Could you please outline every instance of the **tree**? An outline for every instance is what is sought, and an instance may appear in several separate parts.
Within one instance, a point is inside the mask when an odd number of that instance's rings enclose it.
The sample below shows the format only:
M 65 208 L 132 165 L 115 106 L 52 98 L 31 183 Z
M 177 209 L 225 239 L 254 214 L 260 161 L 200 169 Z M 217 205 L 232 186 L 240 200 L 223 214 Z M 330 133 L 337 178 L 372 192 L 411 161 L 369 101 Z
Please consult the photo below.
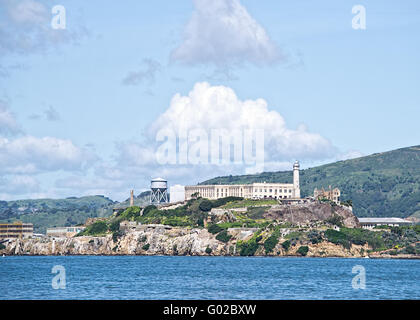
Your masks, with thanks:
M 205 211 L 203 212 L 207 212 L 211 210 L 213 205 L 211 201 L 207 199 L 202 200 L 199 206 L 200 210 Z
M 308 246 L 300 246 L 298 250 L 297 249 L 297 253 L 298 253 L 303 256 L 306 256 L 309 250 Z

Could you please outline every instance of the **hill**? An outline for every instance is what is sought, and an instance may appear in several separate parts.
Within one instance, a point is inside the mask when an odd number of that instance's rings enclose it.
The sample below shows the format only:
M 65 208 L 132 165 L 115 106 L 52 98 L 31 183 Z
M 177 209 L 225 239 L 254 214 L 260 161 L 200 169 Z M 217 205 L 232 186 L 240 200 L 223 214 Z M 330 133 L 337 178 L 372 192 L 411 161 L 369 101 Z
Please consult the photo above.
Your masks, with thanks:
M 150 204 L 150 197 L 151 191 L 145 191 L 136 196 L 134 194 L 134 204 L 135 206 L 144 207 Z M 116 208 L 125 208 L 129 206 L 130 204 L 130 198 L 127 198 L 127 199 L 119 203 L 114 206 Z
M 34 224 L 34 232 L 38 232 L 45 233 L 47 227 L 64 226 L 70 226 L 84 223 L 87 218 L 92 217 L 104 217 L 112 214 L 112 207 L 117 203 L 103 196 L 98 195 L 96 196 L 89 196 L 77 198 L 73 197 L 62 199 L 45 199 L 27 200 L 5 201 L 0 201 L 0 222 L 12 222 L 18 220 Z
M 314 188 L 327 188 L 329 185 L 340 188 L 342 193 L 341 200 L 352 199 L 354 212 L 358 217 L 389 216 L 400 217 L 419 216 L 420 212 L 420 146 L 414 146 L 348 160 L 341 161 L 317 167 L 301 170 L 300 176 L 301 186 L 301 193 L 302 197 L 312 195 Z M 259 182 L 285 182 L 292 183 L 292 171 L 283 171 L 281 172 L 265 172 L 261 174 L 219 177 L 205 181 L 199 184 L 235 184 Z

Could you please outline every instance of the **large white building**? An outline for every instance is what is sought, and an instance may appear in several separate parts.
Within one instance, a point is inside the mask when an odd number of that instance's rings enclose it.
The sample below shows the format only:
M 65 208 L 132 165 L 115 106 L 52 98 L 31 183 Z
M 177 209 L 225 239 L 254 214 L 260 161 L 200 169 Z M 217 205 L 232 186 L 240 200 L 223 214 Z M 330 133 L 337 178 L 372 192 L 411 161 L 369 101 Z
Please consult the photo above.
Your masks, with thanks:
M 299 163 L 297 160 L 293 166 L 293 184 L 281 183 L 265 183 L 267 182 L 259 183 L 246 184 L 224 185 L 205 185 L 185 186 L 185 200 L 191 199 L 193 195 L 196 195 L 204 198 L 215 199 L 232 196 L 241 197 L 251 199 L 261 199 L 265 198 L 284 199 L 300 199 L 299 170 Z

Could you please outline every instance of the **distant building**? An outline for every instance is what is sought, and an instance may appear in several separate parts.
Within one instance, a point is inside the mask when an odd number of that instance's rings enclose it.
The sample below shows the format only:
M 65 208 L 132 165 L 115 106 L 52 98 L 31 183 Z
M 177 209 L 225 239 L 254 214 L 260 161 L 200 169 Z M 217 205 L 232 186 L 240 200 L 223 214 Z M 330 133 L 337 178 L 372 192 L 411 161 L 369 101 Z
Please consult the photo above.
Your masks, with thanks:
M 330 185 L 329 187 L 330 188 L 326 190 L 325 191 L 323 187 L 320 191 L 316 188 L 315 187 L 314 194 L 314 198 L 318 200 L 326 199 L 334 202 L 338 204 L 340 203 L 340 201 L 341 191 L 337 188 L 332 189 Z
M 0 224 L 0 239 L 15 238 L 25 238 L 32 237 L 33 235 L 33 224 L 29 223 L 16 222 L 12 223 Z
M 262 199 L 266 198 L 281 199 L 300 199 L 299 168 L 299 163 L 297 160 L 293 166 L 293 184 L 283 183 L 268 183 L 264 182 L 262 183 L 242 184 L 228 185 L 205 185 L 185 186 L 185 200 L 189 200 L 195 195 L 205 198 L 214 199 L 222 198 L 231 196 L 247 198 L 248 199 Z
M 363 229 L 373 229 L 377 226 L 383 226 L 383 225 L 392 227 L 404 225 L 409 225 L 414 223 L 411 221 L 399 218 L 391 217 L 378 218 L 374 217 L 376 218 L 358 218 L 359 221 Z
M 169 190 L 169 194 L 170 202 L 173 203 L 183 201 L 185 200 L 185 186 L 179 185 L 173 185 L 175 186 L 171 186 Z
M 72 237 L 74 236 L 85 229 L 85 227 L 83 226 L 74 226 L 70 227 L 61 227 L 47 228 L 46 236 L 59 237 Z

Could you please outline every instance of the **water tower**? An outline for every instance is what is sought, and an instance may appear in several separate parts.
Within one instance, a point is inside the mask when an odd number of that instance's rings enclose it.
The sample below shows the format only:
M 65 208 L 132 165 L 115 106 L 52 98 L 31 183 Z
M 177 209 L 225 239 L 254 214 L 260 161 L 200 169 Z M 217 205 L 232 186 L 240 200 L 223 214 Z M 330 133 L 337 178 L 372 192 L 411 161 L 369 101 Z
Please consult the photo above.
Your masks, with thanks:
M 167 203 L 169 202 L 167 186 L 167 180 L 160 178 L 156 178 L 151 180 L 151 192 L 150 203 L 152 204 Z

